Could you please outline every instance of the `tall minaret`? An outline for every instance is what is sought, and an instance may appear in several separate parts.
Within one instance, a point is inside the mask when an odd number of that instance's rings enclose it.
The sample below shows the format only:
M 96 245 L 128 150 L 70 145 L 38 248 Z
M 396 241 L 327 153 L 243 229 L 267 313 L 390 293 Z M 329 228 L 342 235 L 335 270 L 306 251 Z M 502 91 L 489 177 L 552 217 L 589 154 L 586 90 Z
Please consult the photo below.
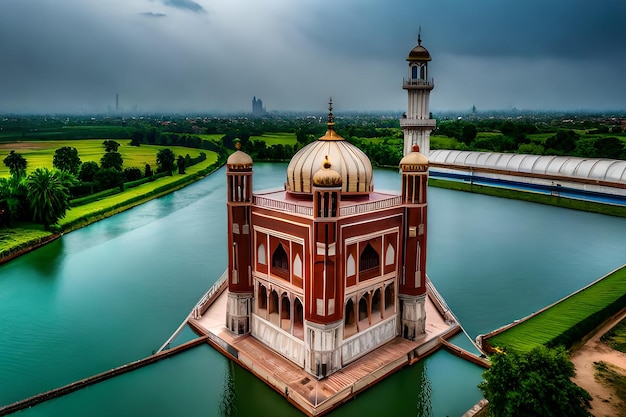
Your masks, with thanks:
M 404 234 L 402 253 L 403 270 L 399 287 L 401 334 L 405 339 L 414 340 L 425 334 L 425 328 L 426 314 L 425 310 L 426 288 L 426 255 L 427 233 L 427 203 L 428 171 L 429 163 L 427 158 L 420 153 L 417 145 L 413 145 L 413 150 L 405 155 L 400 162 L 400 166 L 402 177 L 402 203 L 405 209 Z
M 240 150 L 240 143 L 238 142 L 236 152 L 229 156 L 226 165 L 227 169 L 227 186 L 228 194 L 227 198 L 228 216 L 228 294 L 226 320 L 226 327 L 235 334 L 245 334 L 250 332 L 253 295 L 253 288 L 251 272 L 251 229 L 252 179 L 252 168 L 253 162 L 250 156 Z
M 407 90 L 408 94 L 408 108 L 406 113 L 399 122 L 404 134 L 404 147 L 403 154 L 405 155 L 411 152 L 413 145 L 418 145 L 421 153 L 428 157 L 430 150 L 430 132 L 435 128 L 436 120 L 430 119 L 429 104 L 429 98 L 430 92 L 434 87 L 434 82 L 432 78 L 428 79 L 428 62 L 432 60 L 429 52 L 421 44 L 421 28 L 418 37 L 418 45 L 413 48 L 406 59 L 409 64 L 409 77 L 403 80 L 403 89 Z

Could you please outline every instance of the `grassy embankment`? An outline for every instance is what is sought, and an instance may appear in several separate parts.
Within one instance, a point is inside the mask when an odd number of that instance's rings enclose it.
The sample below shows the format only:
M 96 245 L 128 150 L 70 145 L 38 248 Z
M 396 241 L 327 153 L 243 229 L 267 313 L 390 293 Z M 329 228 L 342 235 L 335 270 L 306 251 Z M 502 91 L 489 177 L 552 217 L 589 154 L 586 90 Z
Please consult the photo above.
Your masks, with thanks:
M 208 174 L 217 161 L 217 155 L 209 151 L 203 151 L 208 155 L 206 160 L 187 169 L 184 175 L 176 174 L 160 178 L 91 203 L 71 208 L 59 222 L 60 232 L 66 232 L 120 212 L 154 198 L 180 188 Z M 104 152 L 101 140 L 71 140 L 69 141 L 53 141 L 18 143 L 16 147 L 8 146 L 0 150 L 0 161 L 12 148 L 22 154 L 28 162 L 28 172 L 39 166 L 52 167 L 52 158 L 55 150 L 63 146 L 75 146 L 83 162 L 92 160 L 98 162 Z M 20 223 L 17 227 L 0 229 L 0 259 L 43 242 L 52 236 L 53 232 L 44 230 L 42 226 L 30 223 Z M 122 145 L 119 150 L 124 160 L 124 167 L 135 166 L 142 169 L 148 163 L 155 167 L 157 151 L 165 147 L 159 146 L 145 145 L 134 147 Z M 201 150 L 181 147 L 169 147 L 177 156 L 189 154 L 193 157 L 197 156 Z M 8 169 L 2 164 L 0 175 L 8 176 Z
M 573 199 L 526 191 L 517 190 L 493 186 L 486 186 L 456 181 L 452 181 L 430 178 L 429 185 L 453 190 L 470 192 L 483 194 L 497 197 L 513 199 L 531 202 L 584 211 L 621 217 L 626 217 L 626 207 L 587 201 Z
M 252 141 L 258 141 L 256 140 L 264 141 L 268 147 L 279 144 L 284 145 L 292 146 L 296 144 L 296 138 L 295 133 L 277 132 L 275 133 L 270 133 L 264 134 L 260 136 L 251 136 L 250 139 Z
M 487 340 L 488 346 L 510 349 L 521 352 L 528 352 L 538 345 L 555 346 L 562 345 L 569 348 L 579 343 L 610 317 L 626 307 L 626 267 L 622 267 L 570 296 L 559 301 L 527 319 L 522 321 Z

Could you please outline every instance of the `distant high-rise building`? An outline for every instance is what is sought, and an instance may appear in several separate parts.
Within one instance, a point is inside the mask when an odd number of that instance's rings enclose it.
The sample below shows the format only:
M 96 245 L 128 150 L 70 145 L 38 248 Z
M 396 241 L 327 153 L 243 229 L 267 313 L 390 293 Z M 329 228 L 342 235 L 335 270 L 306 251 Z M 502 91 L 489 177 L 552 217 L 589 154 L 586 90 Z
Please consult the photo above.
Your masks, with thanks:
M 261 99 L 257 99 L 255 95 L 252 101 L 252 112 L 254 116 L 261 116 L 265 114 L 266 110 Z
M 116 113 L 119 113 L 119 94 L 116 94 L 116 108 L 115 106 Z

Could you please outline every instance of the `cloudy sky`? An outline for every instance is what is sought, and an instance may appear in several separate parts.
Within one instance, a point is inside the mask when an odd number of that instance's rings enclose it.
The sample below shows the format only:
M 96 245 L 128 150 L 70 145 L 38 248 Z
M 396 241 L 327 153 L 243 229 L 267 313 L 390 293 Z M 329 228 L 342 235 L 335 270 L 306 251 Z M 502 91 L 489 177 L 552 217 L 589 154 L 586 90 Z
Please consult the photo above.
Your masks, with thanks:
M 626 0 L 473 0 L 13 0 L 0 0 L 0 113 L 33 112 L 106 112 L 115 109 L 115 94 L 119 94 L 120 110 L 147 112 L 227 112 L 250 111 L 252 96 L 260 97 L 269 111 L 323 111 L 330 95 L 338 111 L 404 110 L 407 93 L 400 88 L 407 71 L 406 55 L 417 43 L 418 26 L 422 28 L 422 41 L 433 57 L 428 69 L 435 82 L 430 105 L 434 111 L 478 109 L 573 110 L 626 110 Z

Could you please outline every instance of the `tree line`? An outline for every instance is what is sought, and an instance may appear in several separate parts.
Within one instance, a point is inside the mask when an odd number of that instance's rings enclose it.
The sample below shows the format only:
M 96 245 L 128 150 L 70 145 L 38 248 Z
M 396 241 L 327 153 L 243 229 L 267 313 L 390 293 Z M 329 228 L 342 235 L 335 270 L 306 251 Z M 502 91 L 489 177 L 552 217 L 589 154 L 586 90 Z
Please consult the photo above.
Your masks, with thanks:
M 461 120 L 440 121 L 433 133 L 455 139 L 457 142 L 456 149 L 467 150 L 502 152 L 510 152 L 540 155 L 562 155 L 592 158 L 626 159 L 626 148 L 622 131 L 620 126 L 609 127 L 605 125 L 591 124 L 584 124 L 578 127 L 589 127 L 585 129 L 574 129 L 568 128 L 563 125 L 555 126 L 525 121 L 499 120 L 466 121 Z M 546 140 L 533 140 L 531 135 L 542 134 Z
M 168 148 L 159 150 L 156 156 L 156 173 L 148 163 L 143 170 L 136 167 L 124 167 L 122 155 L 118 151 L 120 144 L 111 139 L 103 141 L 104 153 L 99 163 L 92 161 L 82 162 L 76 148 L 67 146 L 55 150 L 53 158 L 53 169 L 38 167 L 27 174 L 27 162 L 24 156 L 13 150 L 2 161 L 8 168 L 11 175 L 7 178 L 0 178 L 0 225 L 7 226 L 19 221 L 32 221 L 49 228 L 63 218 L 70 207 L 71 200 L 110 189 L 123 188 L 125 184 L 144 180 L 151 180 L 155 175 L 171 175 L 177 167 L 179 174 L 184 174 L 187 167 L 206 159 L 206 154 L 202 153 L 195 158 L 179 156 L 178 161 L 172 150 Z

